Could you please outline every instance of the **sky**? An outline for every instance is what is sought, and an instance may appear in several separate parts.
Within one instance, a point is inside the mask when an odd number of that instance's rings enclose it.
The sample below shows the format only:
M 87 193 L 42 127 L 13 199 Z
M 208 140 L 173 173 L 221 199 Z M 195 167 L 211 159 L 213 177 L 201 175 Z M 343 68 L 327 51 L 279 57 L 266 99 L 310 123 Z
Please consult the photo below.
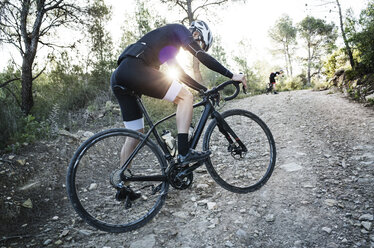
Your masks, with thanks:
M 213 16 L 205 17 L 206 21 L 210 27 L 214 35 L 220 36 L 223 46 L 228 54 L 232 56 L 239 55 L 243 55 L 243 51 L 237 48 L 240 41 L 244 41 L 247 46 L 246 52 L 248 61 L 253 63 L 258 60 L 264 60 L 272 66 L 275 67 L 283 62 L 282 58 L 276 58 L 271 54 L 270 49 L 274 47 L 268 35 L 268 31 L 283 14 L 289 15 L 295 24 L 299 22 L 309 14 L 318 18 L 324 19 L 328 22 L 334 21 L 338 21 L 338 12 L 328 13 L 327 8 L 317 6 L 324 0 L 246 0 L 246 2 L 229 0 L 229 2 L 215 10 Z M 127 0 L 123 1 L 111 0 L 106 0 L 106 3 L 113 5 L 113 19 L 110 25 L 112 28 L 114 39 L 119 32 L 121 23 L 126 12 L 130 12 L 136 9 L 135 0 Z M 354 13 L 358 15 L 363 8 L 367 6 L 367 0 L 339 0 L 344 14 L 348 8 L 353 8 Z M 180 20 L 180 15 L 174 14 L 164 6 L 160 5 L 158 0 L 150 0 L 149 3 L 154 4 L 153 8 L 158 9 L 158 14 L 167 13 L 165 16 L 169 22 Z M 199 19 L 205 20 L 202 14 Z M 335 0 L 330 1 L 335 2 Z
M 238 43 L 243 40 L 248 47 L 248 61 L 265 60 L 274 65 L 281 62 L 273 57 L 269 51 L 273 46 L 268 35 L 268 30 L 275 24 L 276 20 L 284 14 L 289 15 L 294 22 L 296 24 L 309 14 L 319 18 L 326 18 L 329 22 L 334 15 L 337 21 L 337 13 L 333 13 L 329 15 L 327 11 L 322 11 L 323 8 L 314 7 L 312 11 L 307 9 L 305 5 L 308 2 L 308 6 L 317 5 L 321 0 L 259 0 L 261 1 L 247 0 L 246 2 L 230 0 L 227 4 L 215 10 L 214 17 L 205 18 L 214 35 L 220 36 L 226 52 L 233 56 L 238 55 L 243 52 L 238 50 Z M 105 0 L 106 4 L 111 4 L 113 13 L 112 19 L 108 24 L 108 29 L 112 34 L 114 42 L 118 44 L 122 33 L 122 26 L 127 13 L 133 12 L 136 8 L 136 0 Z M 152 5 L 152 9 L 155 9 L 159 15 L 166 14 L 165 17 L 168 22 L 174 22 L 180 20 L 180 15 L 168 10 L 167 6 L 160 4 L 160 0 L 149 0 L 147 3 Z M 368 0 L 340 0 L 343 11 L 351 7 L 357 16 L 366 5 Z M 4 68 L 9 57 L 9 49 L 5 46 L 1 46 L 0 51 L 2 54 L 0 61 L 0 69 Z M 200 19 L 205 19 L 201 14 Z M 12 57 L 17 58 L 18 54 Z

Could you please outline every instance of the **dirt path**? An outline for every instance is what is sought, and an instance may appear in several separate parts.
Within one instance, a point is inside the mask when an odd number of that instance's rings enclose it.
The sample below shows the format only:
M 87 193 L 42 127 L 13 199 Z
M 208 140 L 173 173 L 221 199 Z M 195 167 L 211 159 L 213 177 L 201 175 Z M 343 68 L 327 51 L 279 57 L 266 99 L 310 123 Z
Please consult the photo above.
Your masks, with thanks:
M 267 184 L 259 191 L 245 195 L 237 195 L 220 188 L 208 175 L 204 169 L 196 173 L 193 187 L 185 191 L 170 190 L 166 204 L 156 218 L 144 227 L 131 233 L 117 234 L 110 234 L 95 230 L 80 220 L 74 213 L 66 197 L 64 185 L 67 164 L 78 142 L 62 137 L 53 144 L 43 143 L 24 152 L 22 156 L 11 157 L 4 155 L 1 164 L 0 174 L 1 180 L 7 179 L 8 184 L 2 185 L 3 191 L 1 211 L 5 214 L 10 214 L 15 211 L 20 215 L 28 217 L 22 222 L 14 222 L 8 227 L 3 226 L 0 230 L 0 247 L 131 247 L 281 247 L 374 247 L 374 111 L 349 101 L 340 94 L 328 94 L 328 92 L 298 91 L 281 93 L 277 95 L 262 95 L 236 101 L 229 104 L 224 108 L 244 108 L 254 113 L 266 122 L 273 133 L 277 147 L 277 162 L 275 171 Z M 35 175 L 34 167 L 42 166 L 50 168 L 44 171 L 42 178 L 25 178 L 16 176 L 19 170 L 13 161 L 25 159 L 30 175 Z M 32 209 L 19 206 L 29 197 L 34 204 Z M 12 176 L 16 180 L 21 181 L 26 188 L 13 188 L 15 183 L 9 180 Z M 217 203 L 213 209 L 207 209 L 208 202 Z M 27 215 L 32 210 L 33 216 Z

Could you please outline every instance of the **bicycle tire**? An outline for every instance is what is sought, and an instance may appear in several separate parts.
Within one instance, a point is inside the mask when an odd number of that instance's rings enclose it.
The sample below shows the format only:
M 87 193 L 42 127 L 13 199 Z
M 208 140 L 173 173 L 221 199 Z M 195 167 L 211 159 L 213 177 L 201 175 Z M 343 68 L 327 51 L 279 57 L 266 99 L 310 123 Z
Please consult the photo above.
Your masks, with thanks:
M 222 187 L 234 193 L 247 193 L 255 191 L 264 185 L 270 177 L 274 169 L 276 160 L 276 149 L 274 140 L 271 132 L 265 123 L 258 117 L 249 111 L 238 109 L 232 109 L 221 114 L 222 118 L 226 121 L 246 147 L 248 151 L 243 158 L 237 159 L 234 158 L 228 148 L 229 142 L 219 130 L 216 119 L 212 120 L 207 129 L 204 136 L 203 145 L 203 150 L 210 150 L 212 154 L 205 164 L 208 171 L 214 180 Z
M 142 227 L 154 217 L 159 212 L 165 201 L 169 186 L 168 182 L 131 182 L 130 187 L 136 192 L 140 192 L 142 197 L 132 202 L 132 207 L 127 209 L 123 201 L 116 200 L 117 189 L 112 186 L 110 182 L 110 177 L 113 171 L 120 167 L 120 152 L 125 138 L 129 137 L 137 139 L 141 141 L 145 139 L 144 134 L 130 130 L 121 128 L 103 131 L 91 137 L 80 146 L 75 153 L 69 165 L 67 173 L 67 194 L 75 210 L 81 218 L 89 224 L 103 231 L 117 233 L 130 231 Z M 167 166 L 167 162 L 158 147 L 149 138 L 131 162 L 131 172 L 139 176 L 160 175 L 165 175 L 165 170 Z M 159 190 L 154 192 L 157 185 Z

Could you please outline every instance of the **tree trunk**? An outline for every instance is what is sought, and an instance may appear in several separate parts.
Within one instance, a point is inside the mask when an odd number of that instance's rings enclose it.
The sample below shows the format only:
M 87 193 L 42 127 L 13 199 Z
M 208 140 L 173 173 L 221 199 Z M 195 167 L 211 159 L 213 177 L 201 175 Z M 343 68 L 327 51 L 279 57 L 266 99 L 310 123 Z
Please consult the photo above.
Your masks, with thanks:
M 291 57 L 288 52 L 288 56 L 290 71 L 290 75 L 292 78 L 293 74 L 293 70 Z
M 309 41 L 308 44 L 308 70 L 307 75 L 308 73 L 307 78 L 307 86 L 310 87 L 311 85 L 311 58 L 312 60 L 311 55 L 311 45 Z
M 355 65 L 351 48 L 350 47 L 347 39 L 346 36 L 344 29 L 343 20 L 340 3 L 339 4 L 339 0 L 336 0 L 337 6 L 338 6 L 340 22 L 340 26 L 344 43 L 346 48 L 346 51 L 349 57 L 350 64 L 353 70 L 355 67 Z
M 202 78 L 200 70 L 200 63 L 197 58 L 193 56 L 193 68 L 194 78 L 197 82 L 202 83 Z M 194 18 L 192 8 L 192 0 L 188 0 L 186 1 L 187 7 L 187 14 L 189 22 L 190 25 L 194 20 Z
M 21 91 L 22 99 L 21 108 L 24 114 L 27 115 L 29 114 L 34 104 L 33 100 L 32 89 L 32 80 L 33 82 L 32 75 L 32 70 L 31 65 L 33 64 L 26 59 L 28 58 L 23 58 L 22 71 L 22 78 L 21 76 L 22 84 L 22 93 Z
M 286 44 L 283 44 L 284 57 L 286 66 L 286 72 L 288 77 L 290 75 L 289 71 L 289 67 L 287 55 L 287 51 Z
M 20 52 L 23 57 L 22 69 L 22 74 L 21 78 L 22 82 L 22 90 L 21 94 L 22 98 L 21 109 L 25 115 L 29 114 L 34 104 L 32 90 L 33 79 L 32 74 L 32 67 L 36 55 L 39 39 L 39 35 L 41 25 L 43 20 L 44 12 L 44 1 L 37 2 L 36 15 L 36 19 L 34 20 L 32 32 L 27 32 L 28 22 L 28 17 L 31 5 L 30 0 L 27 0 L 22 3 L 21 17 L 20 28 L 25 50 Z
M 292 63 L 291 56 L 290 54 L 288 44 L 286 47 L 286 52 L 288 60 L 288 63 L 290 75 L 291 77 L 293 76 L 293 72 Z

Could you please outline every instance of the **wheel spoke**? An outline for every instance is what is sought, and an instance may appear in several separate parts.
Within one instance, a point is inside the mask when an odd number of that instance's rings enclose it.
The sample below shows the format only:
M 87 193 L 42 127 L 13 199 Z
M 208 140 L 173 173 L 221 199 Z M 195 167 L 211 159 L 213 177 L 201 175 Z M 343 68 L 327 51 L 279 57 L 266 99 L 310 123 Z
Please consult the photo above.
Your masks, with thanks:
M 69 166 L 67 182 L 68 193 L 75 209 L 88 223 L 102 230 L 112 232 L 123 232 L 132 230 L 141 226 L 148 222 L 159 210 L 164 202 L 168 187 L 163 170 L 166 162 L 155 145 L 148 141 L 139 151 L 131 163 L 131 174 L 139 178 L 135 181 L 127 182 L 122 182 L 127 186 L 135 193 L 140 193 L 141 195 L 138 199 L 132 200 L 130 204 L 125 205 L 126 193 L 121 193 L 111 185 L 110 180 L 112 173 L 120 168 L 120 155 L 123 144 L 127 137 L 140 140 L 144 137 L 135 132 L 124 129 L 115 129 L 112 131 L 107 131 L 93 137 L 78 149 Z
M 223 118 L 245 146 L 247 151 L 242 153 L 240 145 L 236 143 L 230 148 L 227 140 L 219 130 L 217 122 L 212 122 L 208 128 L 204 140 L 204 149 L 210 149 L 213 154 L 206 163 L 208 171 L 217 182 L 223 187 L 231 191 L 238 193 L 246 193 L 257 189 L 263 185 L 269 178 L 275 165 L 275 145 L 270 131 L 267 127 L 258 117 L 247 111 L 241 110 L 231 110 L 222 114 Z

